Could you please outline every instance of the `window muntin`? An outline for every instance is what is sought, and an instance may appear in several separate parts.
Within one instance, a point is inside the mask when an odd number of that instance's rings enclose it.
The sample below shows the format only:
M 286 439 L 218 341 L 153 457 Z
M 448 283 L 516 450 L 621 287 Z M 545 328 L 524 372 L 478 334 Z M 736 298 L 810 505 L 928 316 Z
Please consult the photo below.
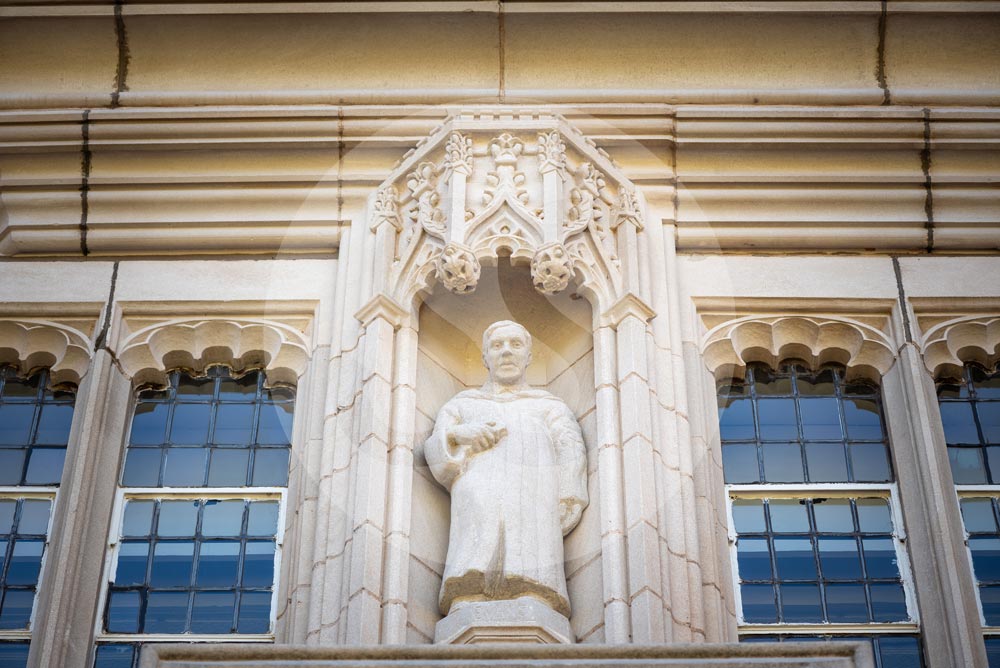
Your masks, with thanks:
M 774 370 L 758 364 L 748 368 L 745 377 L 719 387 L 720 434 L 729 502 L 732 554 L 742 640 L 864 639 L 885 656 L 884 666 L 907 665 L 921 665 L 919 636 L 899 511 L 879 386 L 869 382 L 848 380 L 842 367 L 828 366 L 814 372 L 795 362 Z
M 978 365 L 966 364 L 960 378 L 938 380 L 937 389 L 947 447 L 954 480 L 957 485 L 1000 484 L 1000 369 L 990 372 Z
M 725 481 L 732 484 L 773 483 L 888 482 L 893 479 L 878 387 L 869 383 L 845 381 L 842 369 L 829 367 L 813 374 L 799 365 L 788 365 L 776 372 L 761 366 L 748 367 L 745 380 L 724 385 L 719 390 L 720 429 Z
M 876 668 L 919 668 L 923 666 L 921 645 L 919 636 L 910 634 L 848 635 L 774 635 L 763 634 L 759 635 L 743 635 L 740 642 L 808 642 L 847 641 L 868 642 L 872 646 Z
M 212 367 L 201 377 L 178 371 L 171 372 L 168 388 L 139 391 L 122 474 L 111 539 L 107 587 L 97 637 L 96 666 L 132 666 L 141 642 L 228 640 L 268 641 L 273 639 L 273 613 L 280 559 L 294 392 L 284 387 L 267 387 L 263 372 L 253 371 L 237 376 L 224 367 Z
M 30 628 L 34 600 L 40 577 L 50 522 L 52 502 L 51 498 L 2 497 L 0 501 L 0 594 L 2 598 L 0 605 L 0 630 L 26 630 Z
M 0 486 L 57 486 L 60 482 L 73 414 L 75 396 L 70 390 L 48 388 L 48 374 L 45 370 L 20 378 L 12 367 L 3 367 L 0 371 Z

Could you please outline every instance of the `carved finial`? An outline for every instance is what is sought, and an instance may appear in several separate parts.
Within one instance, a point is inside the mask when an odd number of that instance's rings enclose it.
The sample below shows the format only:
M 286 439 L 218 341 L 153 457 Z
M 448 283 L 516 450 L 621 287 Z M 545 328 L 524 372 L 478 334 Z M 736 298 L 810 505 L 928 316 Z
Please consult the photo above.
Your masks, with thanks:
M 563 245 L 557 242 L 553 242 L 544 245 L 537 250 L 532 259 L 530 268 L 534 287 L 543 294 L 552 295 L 559 293 L 567 287 L 573 274 L 569 253 Z
M 461 244 L 453 242 L 447 244 L 438 258 L 436 267 L 438 280 L 449 290 L 457 294 L 467 294 L 475 290 L 481 273 L 481 265 L 471 249 Z
M 458 171 L 470 176 L 472 172 L 472 139 L 465 136 L 457 132 L 453 132 L 448 139 L 446 146 L 446 165 L 454 171 Z
M 373 204 L 372 229 L 377 229 L 382 223 L 388 223 L 398 230 L 402 227 L 402 222 L 398 211 L 397 196 L 397 192 L 394 187 L 388 186 L 377 191 Z
M 540 162 L 539 171 L 544 174 L 553 170 L 561 169 L 565 167 L 566 154 L 565 155 L 566 147 L 558 131 L 551 131 L 553 132 L 539 134 L 538 139 L 539 160 Z
M 613 213 L 613 226 L 616 228 L 623 223 L 627 222 L 633 225 L 639 230 L 643 229 L 643 217 L 638 197 L 635 191 L 630 189 L 623 189 L 620 194 L 620 200 Z
M 496 165 L 516 165 L 517 159 L 522 153 L 524 146 L 521 140 L 508 133 L 503 133 L 491 141 L 489 145 L 489 149 Z
M 581 163 L 578 169 L 578 173 L 582 187 L 586 188 L 595 198 L 602 198 L 606 185 L 606 181 L 604 175 L 589 162 Z
M 520 202 L 526 205 L 528 201 L 528 193 L 525 186 L 526 180 L 525 174 L 516 170 L 517 160 L 524 148 L 523 142 L 519 139 L 506 132 L 490 141 L 489 148 L 496 168 L 487 174 L 483 197 L 483 203 L 488 205 L 505 191 L 511 194 Z
M 415 198 L 419 198 L 426 190 L 435 188 L 437 183 L 437 169 L 434 163 L 425 161 L 420 163 L 413 172 L 407 176 L 407 186 L 410 190 Z
M 444 215 L 438 207 L 440 196 L 436 190 L 437 184 L 437 169 L 433 162 L 422 162 L 407 177 L 407 186 L 417 200 L 416 209 L 410 215 L 428 234 L 443 239 L 446 232 L 446 223 Z

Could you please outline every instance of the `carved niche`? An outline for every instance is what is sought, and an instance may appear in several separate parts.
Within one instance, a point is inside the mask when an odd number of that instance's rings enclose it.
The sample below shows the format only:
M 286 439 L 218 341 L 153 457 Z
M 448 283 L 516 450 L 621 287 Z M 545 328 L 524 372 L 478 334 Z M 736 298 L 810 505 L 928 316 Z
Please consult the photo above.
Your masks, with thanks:
M 483 262 L 493 262 L 498 255 L 509 254 L 512 262 L 529 264 L 534 286 L 543 294 L 552 295 L 566 289 L 572 281 L 597 297 L 596 302 L 612 305 L 627 290 L 618 254 L 634 246 L 624 239 L 642 229 L 644 204 L 641 196 L 607 155 L 557 114 L 494 117 L 487 113 L 470 113 L 453 116 L 405 157 L 372 197 L 368 206 L 370 227 L 375 231 L 388 221 L 395 227 L 392 269 L 380 287 L 401 304 L 409 303 L 414 295 L 436 281 L 458 295 L 475 291 Z

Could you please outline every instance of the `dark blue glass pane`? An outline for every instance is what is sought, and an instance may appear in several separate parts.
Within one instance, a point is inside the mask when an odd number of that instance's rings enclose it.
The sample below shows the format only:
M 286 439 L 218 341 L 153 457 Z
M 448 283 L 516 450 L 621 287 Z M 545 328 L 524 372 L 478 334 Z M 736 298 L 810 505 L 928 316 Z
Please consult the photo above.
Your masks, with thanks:
M 866 571 L 869 578 L 879 579 L 886 578 L 898 578 L 900 574 L 893 542 L 890 538 L 862 538 Z
M 130 443 L 137 445 L 159 445 L 165 442 L 165 435 L 168 410 L 168 405 L 161 403 L 149 403 L 139 402 L 136 406 L 131 428 Z
M 843 402 L 848 438 L 852 440 L 882 440 L 883 436 L 881 417 L 878 405 L 874 400 L 844 398 Z
M 720 438 L 724 441 L 752 440 L 755 436 L 752 411 L 752 401 L 748 398 L 740 398 L 726 399 L 720 398 Z
M 216 420 L 213 442 L 217 444 L 229 444 L 246 445 L 252 443 L 252 432 L 254 404 L 220 404 L 217 409 Z
M 980 442 L 979 436 L 975 424 L 971 404 L 967 402 L 944 402 L 939 405 L 947 444 L 976 444 Z
M 985 642 L 989 668 L 1000 668 L 1000 637 L 986 637 Z
M 157 588 L 180 587 L 188 586 L 191 580 L 194 556 L 194 543 L 189 541 L 179 542 L 161 542 L 156 545 L 154 550 L 150 580 L 150 586 Z
M 754 389 L 758 396 L 790 395 L 792 392 L 792 381 L 790 375 L 783 375 L 774 373 L 767 369 L 760 367 L 753 369 Z
M 1000 483 L 1000 446 L 987 446 L 985 449 L 985 455 L 987 466 L 994 484 Z
M 776 601 L 772 585 L 741 585 L 741 591 L 742 605 L 744 621 L 748 623 L 773 623 L 777 621 Z
M 6 580 L 6 585 L 35 585 L 38 581 L 44 545 L 44 541 L 39 539 L 16 539 L 8 568 Z
M 119 586 L 141 585 L 145 583 L 149 546 L 148 542 L 123 542 L 120 548 L 114 583 Z
M 254 456 L 252 485 L 265 487 L 278 486 L 286 486 L 288 481 L 288 464 L 289 450 L 285 448 L 276 448 L 272 449 L 256 448 Z
M 826 579 L 835 580 L 862 580 L 861 561 L 856 540 L 852 537 L 820 537 L 818 543 L 822 574 Z
M 211 414 L 211 404 L 175 404 L 170 433 L 170 442 L 174 444 L 203 445 L 208 442 L 208 431 Z
M 163 487 L 173 487 L 202 486 L 205 481 L 208 454 L 208 450 L 204 448 L 171 448 L 167 450 L 163 478 Z
M 29 401 L 36 400 L 38 396 L 38 387 L 41 374 L 35 374 L 27 378 L 18 378 L 12 368 L 1 375 L 6 376 L 6 382 L 4 388 L 3 397 L 5 401 Z
M 2 608 L 0 612 L 0 629 L 25 629 L 29 626 L 34 594 L 34 590 L 19 590 L 7 589 L 4 594 Z
M 274 578 L 274 562 L 275 546 L 274 541 L 247 541 L 245 549 L 245 557 L 243 571 L 242 586 L 249 588 L 255 588 L 272 587 Z
M 252 536 L 272 536 L 276 535 L 278 516 L 278 503 L 271 501 L 255 501 L 250 503 L 249 512 L 247 535 Z
M 51 505 L 51 501 L 44 499 L 25 499 L 21 504 L 21 512 L 17 530 L 18 534 L 47 534 Z
M 144 449 L 128 448 L 125 465 L 122 477 L 122 485 L 128 487 L 149 487 L 158 486 L 161 454 L 161 449 Z
M 814 553 L 812 547 L 812 541 L 808 538 L 774 538 L 775 562 L 778 578 L 784 580 L 815 580 L 817 576 Z
M 883 533 L 890 534 L 892 530 L 892 523 L 887 500 L 879 498 L 858 498 L 855 503 L 857 511 L 860 531 L 870 533 Z
M 59 484 L 63 469 L 66 452 L 66 448 L 33 448 L 30 453 L 25 478 L 25 485 L 50 485 Z
M 912 637 L 903 637 L 883 636 L 878 639 L 879 650 L 878 654 L 881 660 L 881 668 L 921 668 L 922 660 L 920 646 L 918 638 Z
M 790 499 L 771 499 L 769 503 L 769 511 L 772 531 L 776 533 L 803 533 L 809 531 L 809 523 L 807 506 L 798 500 Z
M 143 632 L 148 633 L 181 633 L 185 631 L 188 602 L 188 592 L 149 592 Z
M 291 432 L 292 426 L 293 404 L 289 403 L 282 404 L 261 404 L 257 441 L 261 444 L 286 445 L 291 443 Z
M 802 398 L 799 403 L 802 425 L 803 437 L 808 440 L 839 440 L 843 438 L 840 422 L 839 403 L 836 398 Z
M 756 446 L 752 444 L 723 444 L 722 453 L 725 482 L 731 484 L 759 482 L 760 478 L 758 467 Z
M 765 480 L 772 483 L 789 482 L 801 482 L 805 480 L 800 447 L 797 443 L 788 444 L 784 443 L 765 443 L 762 447 Z
M 16 449 L 0 448 L 0 485 L 16 485 L 20 484 L 22 479 L 23 467 L 26 451 L 25 449 Z
M 202 534 L 209 537 L 224 536 L 240 536 L 242 529 L 245 500 L 239 499 L 222 501 L 212 500 L 206 501 L 203 513 L 202 526 Z
M 993 505 L 990 498 L 962 498 L 961 503 L 961 511 L 966 530 L 971 533 L 978 532 L 996 532 L 997 526 L 993 510 Z
M 185 374 L 180 374 L 178 381 L 176 392 L 176 397 L 182 401 L 186 399 L 207 401 L 211 399 L 214 393 L 215 378 L 194 378 Z
M 884 482 L 891 481 L 892 476 L 888 460 L 888 455 L 885 445 L 881 443 L 852 443 L 849 448 L 855 482 Z
M 805 584 L 784 584 L 778 586 L 781 598 L 782 621 L 786 623 L 809 622 L 823 622 L 823 616 L 820 601 L 819 589 L 817 585 Z
M 199 503 L 193 500 L 161 501 L 157 529 L 158 536 L 179 537 L 194 536 L 195 532 Z
M 68 443 L 70 430 L 74 409 L 72 404 L 47 404 L 42 406 L 35 442 L 36 444 L 57 445 L 64 445 Z
M 970 369 L 972 381 L 975 387 L 975 391 L 978 399 L 1000 399 L 1000 369 L 996 372 L 991 374 L 975 366 L 971 366 Z
M 1000 402 L 979 402 L 976 407 L 982 431 L 983 437 L 987 443 L 1000 444 Z
M 732 511 L 736 532 L 740 534 L 753 533 L 762 533 L 766 531 L 763 500 L 759 499 L 734 499 L 732 503 Z
M 955 484 L 985 484 L 987 480 L 983 457 L 982 448 L 976 447 L 948 447 L 948 455 Z
M 155 502 L 151 500 L 129 500 L 125 509 L 123 525 L 123 536 L 146 536 L 150 534 L 153 513 Z
M 1000 586 L 979 586 L 980 596 L 984 617 L 987 625 L 992 626 L 1000 626 Z
M 7 668 L 22 668 L 27 665 L 29 649 L 29 642 L 25 641 L 23 642 L 4 642 L 0 643 L 0 666 Z
M 233 629 L 235 610 L 235 592 L 195 592 L 191 624 L 191 632 L 196 633 L 231 633 Z
M 17 501 L 13 499 L 4 499 L 0 501 L 0 534 L 9 534 L 12 530 L 14 517 L 17 505 Z
M 197 586 L 205 588 L 226 588 L 235 586 L 237 582 L 239 565 L 240 543 L 236 541 L 210 541 L 202 543 L 199 556 L 197 578 Z
M 772 580 L 770 556 L 767 540 L 762 538 L 739 538 L 737 544 L 739 577 L 742 581 L 761 580 Z
M 875 583 L 870 585 L 871 599 L 874 621 L 883 622 L 902 621 L 908 619 L 902 585 L 891 583 Z
M 801 395 L 810 396 L 833 396 L 835 391 L 834 386 L 833 372 L 829 369 L 827 369 L 815 375 L 801 375 L 797 376 L 796 381 L 798 391 Z
M 992 537 L 969 537 L 968 544 L 971 552 L 976 580 L 980 582 L 993 582 L 1000 581 L 1000 538 Z
M 270 616 L 271 596 L 270 592 L 243 592 L 241 596 L 237 633 L 266 633 L 270 631 Z
M 107 622 L 107 631 L 113 633 L 135 633 L 139 631 L 139 624 L 140 594 L 135 591 L 116 591 L 112 590 L 109 595 Z
M 209 470 L 208 485 L 218 487 L 230 487 L 245 486 L 247 482 L 247 473 L 250 451 L 244 448 L 232 449 L 217 448 L 212 450 Z
M 814 482 L 848 482 L 848 473 L 844 446 L 839 443 L 825 444 L 807 443 L 805 447 L 809 481 Z
M 97 646 L 94 668 L 132 668 L 136 648 L 132 645 L 118 644 L 102 644 Z
M 760 439 L 766 440 L 786 441 L 798 439 L 798 432 L 794 406 L 795 402 L 791 399 L 760 399 L 758 403 L 758 417 L 760 428 Z
M 36 406 L 32 404 L 6 404 L 0 406 L 0 445 L 29 445 L 31 428 Z
M 223 378 L 220 382 L 220 399 L 228 401 L 252 401 L 255 399 L 257 382 L 259 373 L 249 373 L 239 378 Z
M 864 585 L 859 584 L 830 584 L 825 587 L 828 621 L 832 623 L 864 623 L 869 621 Z

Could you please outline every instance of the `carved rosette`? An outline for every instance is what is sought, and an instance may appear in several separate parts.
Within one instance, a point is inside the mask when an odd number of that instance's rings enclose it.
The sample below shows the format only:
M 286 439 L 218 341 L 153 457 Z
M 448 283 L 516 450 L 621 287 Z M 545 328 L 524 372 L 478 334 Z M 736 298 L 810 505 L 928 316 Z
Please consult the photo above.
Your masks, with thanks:
M 544 245 L 538 249 L 532 259 L 530 269 L 534 287 L 544 295 L 554 295 L 566 289 L 573 274 L 570 255 L 565 247 L 556 241 Z
M 446 245 L 437 260 L 436 268 L 438 280 L 449 290 L 457 294 L 468 294 L 475 290 L 481 273 L 481 265 L 471 249 L 464 245 L 452 242 Z

